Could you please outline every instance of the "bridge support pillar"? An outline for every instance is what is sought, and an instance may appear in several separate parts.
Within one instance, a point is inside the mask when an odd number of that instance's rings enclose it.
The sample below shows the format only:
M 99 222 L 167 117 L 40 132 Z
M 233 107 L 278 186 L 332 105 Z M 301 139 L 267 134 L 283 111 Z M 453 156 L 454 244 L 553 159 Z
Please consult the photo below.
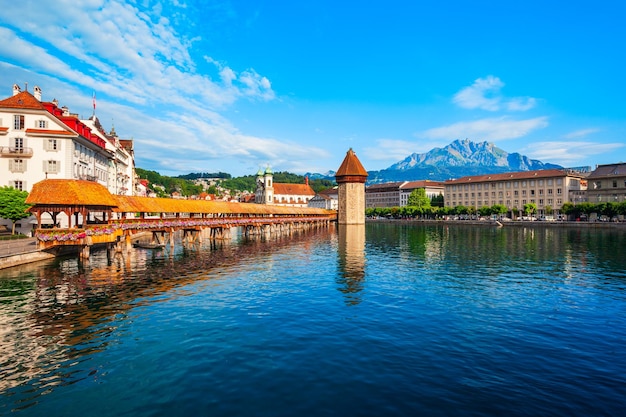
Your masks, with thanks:
M 79 258 L 84 261 L 89 259 L 90 255 L 90 246 L 88 245 L 83 245 L 80 251 Z

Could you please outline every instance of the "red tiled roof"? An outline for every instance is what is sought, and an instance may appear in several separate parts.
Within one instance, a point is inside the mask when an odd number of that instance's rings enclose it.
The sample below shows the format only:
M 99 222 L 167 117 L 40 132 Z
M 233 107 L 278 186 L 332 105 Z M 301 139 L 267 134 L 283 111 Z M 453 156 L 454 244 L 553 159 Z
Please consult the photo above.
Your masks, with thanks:
M 75 133 L 68 131 L 63 130 L 59 130 L 39 129 L 29 128 L 25 130 L 26 135 L 27 134 L 36 135 L 64 135 L 75 136 Z
M 260 204 L 210 201 L 202 200 L 188 200 L 111 195 L 105 187 L 97 183 L 89 181 L 58 179 L 48 179 L 36 183 L 27 198 L 25 203 L 36 206 L 66 206 L 70 207 L 81 206 L 110 207 L 115 211 L 125 213 L 222 213 L 300 215 L 333 214 L 333 211 L 317 208 L 295 207 L 288 207 Z
M 439 187 L 443 188 L 445 184 L 443 183 L 445 182 L 426 180 L 422 180 L 418 181 L 412 181 L 405 184 L 400 187 L 402 189 L 413 189 L 418 188 L 435 187 Z
M 368 176 L 368 174 L 357 157 L 354 151 L 350 148 L 345 157 L 340 167 L 337 171 L 335 175 L 338 182 L 342 179 L 350 179 L 350 177 L 362 177 L 364 178 Z
M 107 189 L 102 185 L 91 181 L 59 179 L 47 179 L 34 184 L 32 190 L 29 194 L 26 200 L 26 204 L 80 206 L 102 206 L 115 207 L 117 204 Z
M 563 177 L 567 176 L 583 178 L 583 175 L 577 173 L 573 173 L 558 169 L 550 169 L 546 170 L 527 171 L 480 175 L 474 176 L 468 176 L 445 181 L 445 185 L 448 185 L 460 183 L 468 183 L 485 182 L 509 180 L 516 179 L 520 180 L 525 179 L 543 178 L 554 177 Z
M 32 109 L 45 110 L 43 104 L 27 91 L 25 91 L 0 101 L 0 107 L 20 109 Z
M 313 196 L 316 194 L 309 185 L 305 184 L 276 183 L 274 183 L 274 195 L 294 195 Z

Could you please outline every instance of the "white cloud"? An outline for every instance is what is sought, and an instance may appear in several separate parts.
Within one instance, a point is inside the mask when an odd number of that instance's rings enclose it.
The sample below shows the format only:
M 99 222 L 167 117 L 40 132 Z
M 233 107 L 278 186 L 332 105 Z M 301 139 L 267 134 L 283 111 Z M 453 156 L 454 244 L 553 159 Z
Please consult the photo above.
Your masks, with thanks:
M 409 141 L 383 138 L 376 140 L 376 147 L 369 147 L 364 149 L 364 155 L 371 160 L 380 161 L 388 161 L 394 163 L 401 160 L 414 153 L 425 153 L 436 147 L 443 147 L 448 143 L 444 141 Z
M 60 102 L 76 111 L 83 99 L 81 91 L 89 91 L 85 102 L 90 103 L 92 91 L 96 91 L 98 98 L 98 116 L 105 123 L 113 118 L 121 136 L 135 139 L 138 161 L 152 161 L 165 170 L 206 169 L 207 164 L 224 165 L 227 158 L 235 158 L 248 166 L 270 162 L 276 166 L 310 158 L 327 158 L 328 154 L 319 148 L 271 138 L 258 137 L 240 132 L 222 113 L 224 108 L 242 99 L 268 101 L 276 98 L 269 79 L 250 67 L 238 71 L 211 57 L 194 54 L 193 44 L 198 38 L 188 39 L 177 31 L 166 15 L 149 9 L 143 10 L 136 3 L 114 0 L 90 0 L 77 3 L 66 0 L 58 0 L 52 3 L 25 0 L 4 5 L 0 20 L 0 59 L 4 61 L 0 68 L 21 68 L 28 78 L 9 79 L 9 83 L 27 81 L 41 86 L 45 93 L 53 93 Z M 23 15 L 26 10 L 29 19 L 13 19 L 9 17 Z M 176 19 L 186 19 L 181 13 Z M 174 20 L 170 4 L 168 10 Z
M 562 142 L 556 141 L 541 142 L 540 146 L 533 146 L 522 150 L 521 153 L 533 159 L 554 163 L 565 166 L 570 166 L 580 164 L 580 161 L 588 160 L 590 156 L 608 153 L 620 149 L 626 145 L 622 143 L 604 143 L 586 142 L 582 141 L 578 142 L 566 141 Z
M 403 159 L 410 154 L 414 152 L 415 144 L 411 142 L 407 141 L 391 139 L 377 139 L 375 147 L 368 147 L 363 150 L 364 154 L 368 159 L 378 161 L 392 161 L 394 162 Z
M 198 66 L 191 54 L 193 41 L 176 31 L 168 19 L 154 14 L 148 15 L 128 2 L 107 0 L 76 3 L 68 0 L 59 0 L 55 2 L 37 2 L 33 0 L 5 4 L 0 19 L 6 27 L 1 35 L 5 47 L 0 46 L 0 52 L 18 65 L 34 68 L 45 73 L 66 79 L 70 83 L 96 90 L 111 97 L 138 104 L 151 103 L 184 104 L 198 105 L 220 107 L 243 97 L 266 100 L 275 98 L 270 81 L 252 69 L 247 69 L 239 74 L 224 65 L 216 80 L 197 71 Z M 23 14 L 28 9 L 28 19 L 13 20 L 7 17 Z M 72 69 L 80 67 L 80 72 Z
M 536 104 L 536 99 L 529 97 L 516 97 L 508 99 L 501 95 L 500 90 L 504 87 L 504 83 L 497 77 L 489 75 L 485 78 L 476 79 L 473 84 L 460 90 L 453 98 L 453 102 L 462 108 L 473 109 L 479 109 L 491 111 L 507 110 L 512 111 L 524 111 L 533 108 Z
M 513 120 L 507 117 L 501 117 L 499 118 L 489 118 L 467 122 L 460 122 L 447 126 L 430 129 L 417 134 L 417 136 L 429 139 L 444 139 L 448 140 L 459 138 L 473 137 L 488 141 L 495 141 L 519 138 L 524 136 L 535 130 L 547 127 L 548 125 L 547 117 L 540 117 L 522 120 Z
M 584 129 L 572 132 L 569 133 L 563 136 L 564 138 L 568 139 L 579 138 L 584 137 L 589 135 L 600 131 L 600 129 L 594 128 L 590 128 L 588 129 Z

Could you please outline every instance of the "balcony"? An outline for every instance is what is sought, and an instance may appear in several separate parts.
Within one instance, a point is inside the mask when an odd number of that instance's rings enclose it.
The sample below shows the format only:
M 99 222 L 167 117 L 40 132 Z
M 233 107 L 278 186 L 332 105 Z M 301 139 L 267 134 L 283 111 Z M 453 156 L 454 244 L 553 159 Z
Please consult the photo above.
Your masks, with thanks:
M 28 158 L 33 156 L 33 149 L 29 147 L 0 147 L 0 156 L 5 157 L 15 157 Z

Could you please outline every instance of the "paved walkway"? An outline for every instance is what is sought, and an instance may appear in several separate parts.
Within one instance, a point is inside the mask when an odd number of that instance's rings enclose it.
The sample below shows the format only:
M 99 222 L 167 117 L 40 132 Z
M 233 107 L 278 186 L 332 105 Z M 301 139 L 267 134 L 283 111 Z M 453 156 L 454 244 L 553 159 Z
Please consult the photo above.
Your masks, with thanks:
M 0 258 L 2 258 L 34 252 L 38 252 L 36 242 L 36 238 L 23 238 L 25 239 L 5 240 L 0 240 Z

